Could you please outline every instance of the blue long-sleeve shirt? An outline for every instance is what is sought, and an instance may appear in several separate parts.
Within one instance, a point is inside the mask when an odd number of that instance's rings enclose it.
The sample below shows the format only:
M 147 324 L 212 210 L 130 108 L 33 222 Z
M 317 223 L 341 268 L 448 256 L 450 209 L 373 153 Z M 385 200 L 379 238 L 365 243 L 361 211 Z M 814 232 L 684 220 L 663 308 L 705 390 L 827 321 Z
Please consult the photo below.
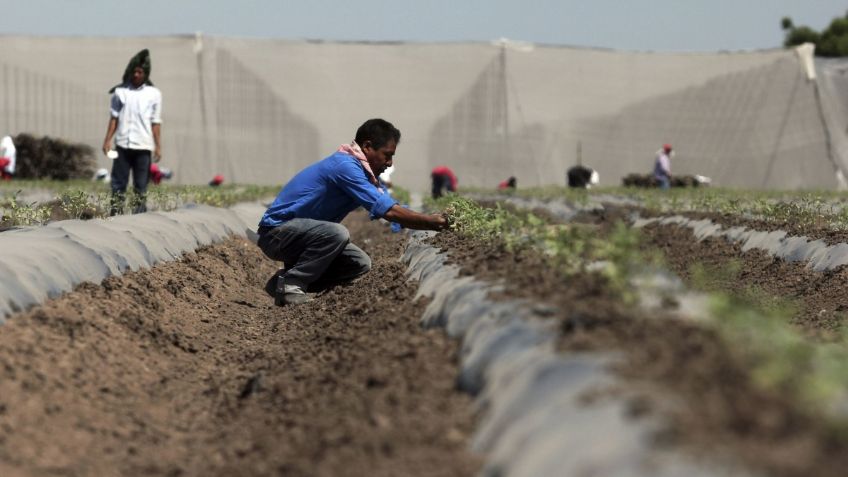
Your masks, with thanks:
M 382 217 L 396 202 L 389 194 L 379 191 L 376 186 L 369 181 L 363 166 L 356 158 L 346 153 L 338 152 L 309 166 L 297 174 L 286 184 L 260 220 L 259 227 L 274 227 L 294 218 L 306 218 L 339 223 L 350 212 L 361 206 L 368 210 L 372 219 Z

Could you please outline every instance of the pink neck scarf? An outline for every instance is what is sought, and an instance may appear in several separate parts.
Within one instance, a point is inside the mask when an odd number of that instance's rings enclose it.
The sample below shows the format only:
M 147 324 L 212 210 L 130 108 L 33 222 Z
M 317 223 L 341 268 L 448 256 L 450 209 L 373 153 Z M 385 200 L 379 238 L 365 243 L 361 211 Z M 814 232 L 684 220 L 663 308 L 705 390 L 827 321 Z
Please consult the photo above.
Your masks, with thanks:
M 354 141 L 349 144 L 342 144 L 337 151 L 351 155 L 358 159 L 364 168 L 369 179 L 369 181 L 380 189 L 379 183 L 370 166 L 365 155 L 359 145 Z

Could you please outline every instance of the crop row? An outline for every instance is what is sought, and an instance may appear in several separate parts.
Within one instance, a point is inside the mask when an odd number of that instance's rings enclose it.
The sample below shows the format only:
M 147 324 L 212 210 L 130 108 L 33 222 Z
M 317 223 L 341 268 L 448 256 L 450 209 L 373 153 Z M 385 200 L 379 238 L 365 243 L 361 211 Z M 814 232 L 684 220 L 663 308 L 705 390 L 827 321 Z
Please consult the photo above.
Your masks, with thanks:
M 17 181 L 0 186 L 0 223 L 6 227 L 13 226 L 42 225 L 58 215 L 62 218 L 75 219 L 103 218 L 109 215 L 110 207 L 110 192 L 107 185 L 82 181 Z M 273 197 L 278 191 L 278 186 L 263 186 L 223 185 L 218 187 L 161 185 L 148 189 L 147 202 L 149 210 L 158 210 L 169 211 L 189 203 L 204 204 L 219 207 L 227 207 L 240 202 L 252 201 Z M 130 190 L 127 195 L 127 204 L 134 204 L 135 194 Z M 41 190 L 38 200 L 32 200 L 32 190 Z
M 788 308 L 777 306 L 757 306 L 763 303 L 720 292 L 698 292 L 670 287 L 667 291 L 676 295 L 667 297 L 670 303 L 688 302 L 690 310 L 686 315 L 679 314 L 679 319 L 696 319 L 700 325 L 713 329 L 734 349 L 756 385 L 791 397 L 803 409 L 813 414 L 828 417 L 840 431 L 848 432 L 848 415 L 844 407 L 848 401 L 848 346 L 848 335 L 843 331 L 837 333 L 826 342 L 812 340 L 803 335 L 789 323 L 791 316 Z M 485 207 L 465 198 L 452 196 L 437 203 L 452 215 L 454 231 L 464 236 L 481 240 L 500 241 L 508 248 L 533 247 L 544 251 L 551 259 L 548 263 L 562 272 L 564 277 L 581 273 L 599 273 L 607 280 L 617 299 L 637 305 L 646 294 L 644 283 L 657 283 L 649 277 L 662 267 L 662 258 L 643 249 L 639 231 L 620 223 L 605 234 L 599 233 L 597 228 L 579 224 L 550 224 L 531 213 L 515 213 L 499 206 Z M 690 312 L 694 302 L 701 309 Z
M 586 190 L 560 187 L 540 187 L 515 190 L 507 193 L 519 197 L 544 200 L 563 199 L 578 204 L 587 204 L 599 198 L 623 201 L 647 210 L 659 213 L 699 212 L 741 216 L 747 218 L 783 223 L 789 222 L 801 226 L 823 226 L 837 230 L 848 230 L 848 197 L 837 191 L 764 191 L 708 188 L 686 188 L 665 190 L 616 187 Z M 466 192 L 484 192 L 470 189 Z

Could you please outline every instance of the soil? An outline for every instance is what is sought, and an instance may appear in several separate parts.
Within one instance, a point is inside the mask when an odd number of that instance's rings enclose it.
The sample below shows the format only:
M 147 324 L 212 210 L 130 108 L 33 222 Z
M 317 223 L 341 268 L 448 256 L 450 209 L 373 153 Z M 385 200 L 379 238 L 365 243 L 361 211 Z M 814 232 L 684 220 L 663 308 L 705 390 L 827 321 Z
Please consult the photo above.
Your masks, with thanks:
M 709 237 L 699 242 L 690 228 L 673 225 L 651 224 L 641 229 L 646 245 L 661 252 L 667 268 L 696 289 L 708 285 L 708 291 L 717 290 L 744 296 L 745 300 L 756 299 L 768 305 L 790 307 L 790 320 L 810 336 L 827 339 L 840 331 L 848 318 L 848 300 L 843 292 L 848 282 L 848 267 L 819 272 L 807 268 L 805 262 L 788 262 L 760 250 L 742 251 L 742 245 L 719 237 Z M 700 213 L 680 214 L 693 219 L 708 219 L 727 227 L 742 226 L 761 231 L 785 230 L 792 235 L 821 239 L 830 244 L 845 242 L 848 235 L 821 226 L 805 228 L 795 224 L 747 220 L 738 216 Z M 596 225 L 602 232 L 609 230 L 616 221 L 627 222 L 634 209 L 607 205 L 605 210 L 581 214 L 575 221 Z M 693 283 L 693 269 L 700 265 L 707 274 L 708 284 Z
M 661 251 L 669 268 L 687 282 L 692 283 L 693 265 L 702 265 L 708 272 L 715 271 L 716 279 L 710 281 L 711 288 L 738 294 L 740 290 L 767 297 L 777 297 L 790 303 L 796 303 L 797 309 L 792 315 L 791 321 L 811 335 L 826 338 L 843 328 L 848 310 L 848 297 L 844 294 L 848 280 L 848 267 L 841 267 L 835 270 L 820 272 L 813 271 L 800 262 L 788 262 L 759 250 L 743 252 L 740 245 L 719 237 L 711 237 L 699 242 L 688 227 L 653 224 L 642 229 L 647 244 Z M 726 278 L 722 277 L 722 270 L 732 270 Z
M 425 331 L 417 324 L 426 302 L 412 300 L 416 285 L 407 283 L 398 259 L 406 238 L 358 213 L 347 222 L 353 238 L 373 259 L 373 270 L 354 285 L 333 288 L 306 305 L 275 307 L 262 288 L 277 267 L 251 243 L 238 238 L 185 255 L 182 260 L 104 280 L 103 285 L 83 284 L 74 291 L 11 318 L 0 330 L 0 476 L 62 475 L 118 475 L 455 476 L 476 474 L 481 459 L 467 451 L 473 420 L 470 398 L 455 389 L 457 344 L 436 330 Z
M 766 392 L 754 385 L 743 362 L 712 330 L 669 316 L 648 316 L 621 299 L 603 279 L 587 274 L 565 277 L 551 268 L 547 258 L 533 250 L 509 251 L 500 244 L 469 241 L 447 231 L 432 239 L 434 245 L 448 251 L 451 262 L 461 267 L 462 272 L 490 282 L 505 284 L 505 291 L 493 297 L 497 299 L 525 299 L 543 306 L 554 306 L 550 316 L 561 324 L 560 349 L 565 352 L 591 350 L 618 352 L 624 357 L 614 369 L 623 378 L 628 390 L 624 395 L 632 406 L 634 416 L 655 415 L 668 424 L 656 437 L 656 446 L 684 451 L 697 458 L 713 463 L 726 459 L 772 475 L 789 476 L 842 476 L 848 461 L 848 442 L 839 438 L 827 423 L 801 412 L 788 397 L 776 392 Z M 612 213 L 601 219 L 594 219 L 600 233 L 609 229 L 620 214 Z
M 665 213 L 661 214 L 643 209 L 632 208 L 631 211 L 636 211 L 643 217 L 659 217 L 671 215 L 679 215 L 696 220 L 708 219 L 727 228 L 731 227 L 740 226 L 759 231 L 783 231 L 792 236 L 805 236 L 811 240 L 821 240 L 830 246 L 840 243 L 848 243 L 848 230 L 835 230 L 825 222 L 820 220 L 809 224 L 780 220 L 773 220 L 749 219 L 741 216 L 727 213 L 723 214 L 703 212 L 683 212 L 675 214 Z

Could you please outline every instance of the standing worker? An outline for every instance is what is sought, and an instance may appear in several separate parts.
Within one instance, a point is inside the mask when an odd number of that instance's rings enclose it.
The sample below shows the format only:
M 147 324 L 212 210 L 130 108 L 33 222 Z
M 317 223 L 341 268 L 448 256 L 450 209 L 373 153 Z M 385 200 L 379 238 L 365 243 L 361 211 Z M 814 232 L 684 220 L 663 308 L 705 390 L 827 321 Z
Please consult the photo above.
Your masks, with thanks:
M 130 173 L 132 171 L 133 183 L 136 199 L 132 205 L 133 213 L 141 213 L 146 211 L 146 194 L 152 155 L 153 161 L 158 162 L 161 158 L 161 143 L 160 139 L 161 119 L 161 91 L 150 82 L 151 61 L 148 49 L 143 49 L 131 59 L 123 75 L 122 83 L 111 89 L 111 115 L 103 145 L 103 153 L 113 159 L 111 175 L 111 186 L 112 194 L 110 215 L 115 215 L 123 210 Z M 113 135 L 116 153 L 112 151 L 112 143 Z
M 666 190 L 670 188 L 672 175 L 671 172 L 670 159 L 673 155 L 672 145 L 664 143 L 663 148 L 657 151 L 653 175 L 660 188 Z
M 360 126 L 352 143 L 342 145 L 334 154 L 309 166 L 294 176 L 284 187 L 259 222 L 257 243 L 268 258 L 285 263 L 285 271 L 274 276 L 269 284 L 273 286 L 276 305 L 304 303 L 312 299 L 306 291 L 319 291 L 335 285 L 351 281 L 369 271 L 371 267 L 370 257 L 351 242 L 348 230 L 340 224 L 346 215 L 360 206 L 366 209 L 372 219 L 383 218 L 411 229 L 441 230 L 448 226 L 446 217 L 440 214 L 421 214 L 402 207 L 383 190 L 377 178 L 392 163 L 400 137 L 400 131 L 384 119 L 370 119 Z
M 16 159 L 16 149 L 11 136 L 6 135 L 0 141 L 0 179 L 4 180 L 8 180 L 12 179 L 15 173 Z
M 450 168 L 446 166 L 438 166 L 431 171 L 431 178 L 432 184 L 431 193 L 433 200 L 442 197 L 444 188 L 451 193 L 456 191 L 458 181 L 456 176 Z

